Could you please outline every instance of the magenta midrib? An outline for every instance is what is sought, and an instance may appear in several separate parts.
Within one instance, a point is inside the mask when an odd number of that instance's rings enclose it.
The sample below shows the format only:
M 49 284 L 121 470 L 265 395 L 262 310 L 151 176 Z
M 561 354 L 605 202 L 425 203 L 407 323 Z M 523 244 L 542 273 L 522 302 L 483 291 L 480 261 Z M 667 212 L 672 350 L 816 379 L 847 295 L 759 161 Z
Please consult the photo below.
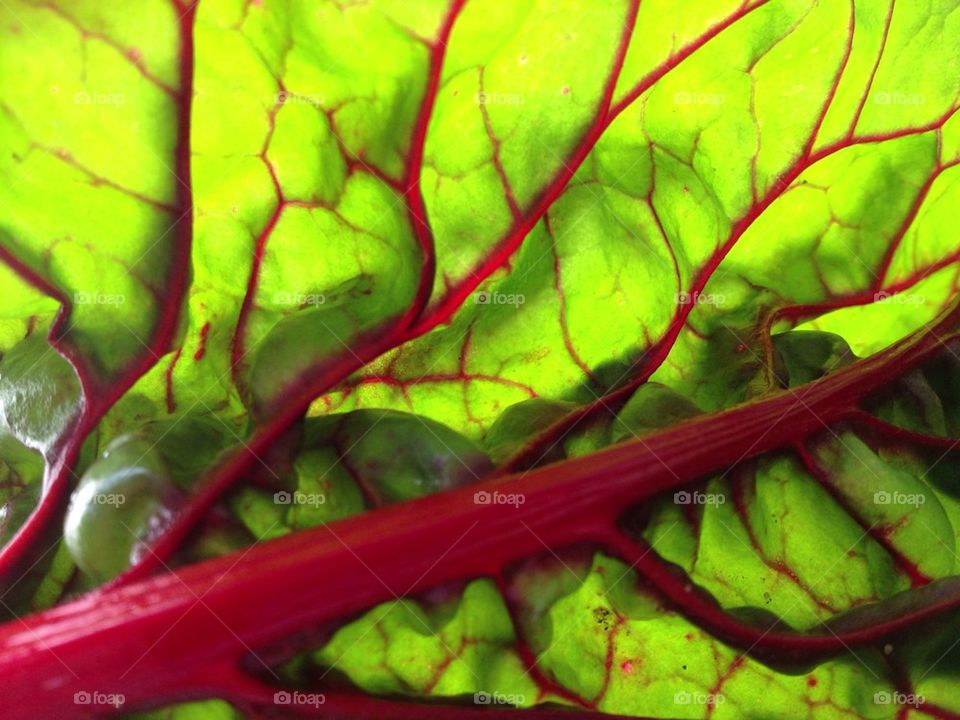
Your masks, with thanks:
M 785 444 L 849 413 L 852 404 L 939 349 L 941 336 L 958 318 L 955 310 L 934 329 L 798 390 L 804 402 L 787 392 L 691 421 L 591 456 L 394 506 L 322 528 L 301 532 L 231 556 L 223 557 L 111 592 L 99 590 L 77 601 L 0 628 L 0 665 L 11 666 L 6 690 L 11 697 L 34 691 L 34 678 L 64 675 L 51 651 L 83 674 L 83 683 L 125 691 L 131 706 L 189 686 L 190 667 L 201 668 L 214 661 L 236 660 L 251 647 L 261 647 L 303 627 L 349 615 L 398 594 L 416 592 L 434 584 L 486 574 L 515 558 L 585 540 L 596 540 L 627 559 L 687 616 L 724 641 L 754 647 L 758 655 L 774 651 L 810 658 L 842 651 L 845 647 L 872 642 L 913 622 L 957 605 L 954 597 L 870 627 L 821 636 L 764 631 L 739 623 L 718 606 L 685 590 L 689 581 L 675 576 L 654 553 L 645 553 L 614 529 L 615 520 L 625 505 L 686 484 L 708 472 Z M 526 502 L 517 510 L 473 503 L 471 494 L 479 488 L 526 494 Z M 125 667 L 143 652 L 135 638 L 158 646 L 121 680 L 111 676 L 112 668 Z M 209 624 L 208 607 L 231 630 Z M 482 523 L 479 531 L 455 544 L 474 523 Z M 437 546 L 453 548 L 434 565 Z M 581 519 L 574 527 L 568 518 L 572 507 Z M 62 697 L 74 691 L 67 677 Z M 42 631 L 43 646 L 37 645 L 36 631 Z M 181 659 L 171 665 L 172 653 Z
M 9 577 L 18 565 L 24 562 L 64 502 L 72 467 L 84 439 L 119 398 L 165 354 L 176 333 L 187 291 L 193 227 L 190 137 L 194 71 L 193 26 L 196 11 L 193 3 L 184 9 L 174 0 L 174 10 L 180 12 L 179 20 L 181 48 L 175 174 L 178 216 L 174 222 L 176 229 L 171 261 L 168 301 L 162 304 L 154 329 L 143 353 L 133 359 L 111 383 L 104 383 L 92 370 L 85 359 L 72 344 L 64 343 L 61 334 L 69 317 L 71 304 L 66 295 L 0 245 L 0 259 L 31 285 L 61 303 L 49 334 L 50 344 L 71 362 L 80 379 L 83 406 L 78 417 L 58 446 L 64 450 L 57 463 L 49 468 L 50 478 L 37 506 L 11 540 L 0 552 L 0 577 Z
M 429 223 L 421 186 L 421 178 L 427 135 L 440 87 L 444 60 L 454 26 L 466 4 L 466 0 L 454 0 L 446 15 L 431 49 L 427 87 L 412 133 L 406 174 L 403 181 L 405 202 L 408 210 L 408 215 L 423 256 L 417 291 L 413 302 L 401 322 L 405 328 L 419 317 L 428 303 L 433 290 L 436 271 L 436 251 L 431 227 Z

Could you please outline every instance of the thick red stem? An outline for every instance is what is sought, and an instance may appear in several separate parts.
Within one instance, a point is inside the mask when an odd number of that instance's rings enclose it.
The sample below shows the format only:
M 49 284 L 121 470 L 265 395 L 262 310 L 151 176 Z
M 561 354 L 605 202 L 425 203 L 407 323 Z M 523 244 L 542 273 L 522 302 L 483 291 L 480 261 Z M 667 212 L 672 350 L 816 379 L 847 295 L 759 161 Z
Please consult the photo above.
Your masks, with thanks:
M 611 531 L 626 506 L 690 483 L 711 472 L 786 445 L 848 415 L 850 408 L 941 348 L 960 315 L 955 309 L 933 328 L 811 384 L 686 422 L 598 453 L 519 475 L 496 477 L 479 484 L 393 506 L 274 541 L 121 588 L 94 592 L 73 602 L 0 627 L 0 658 L 9 717 L 54 717 L 72 708 L 73 693 L 84 690 L 124 693 L 131 708 L 182 692 L 216 697 L 218 689 L 204 673 L 204 667 L 219 666 L 309 627 L 352 615 L 385 600 L 465 578 L 496 575 L 510 561 L 581 541 L 613 542 Z M 731 621 L 723 610 L 686 589 L 651 562 L 638 562 L 638 568 L 689 617 L 735 645 L 771 649 L 746 626 Z M 947 598 L 906 616 L 826 637 L 776 633 L 774 645 L 817 657 L 880 639 L 910 623 L 960 605 L 960 598 Z M 474 493 L 481 491 L 524 500 L 514 505 L 478 502 Z M 615 549 L 632 562 L 635 545 L 623 539 Z M 44 678 L 48 692 L 36 693 L 37 678 Z

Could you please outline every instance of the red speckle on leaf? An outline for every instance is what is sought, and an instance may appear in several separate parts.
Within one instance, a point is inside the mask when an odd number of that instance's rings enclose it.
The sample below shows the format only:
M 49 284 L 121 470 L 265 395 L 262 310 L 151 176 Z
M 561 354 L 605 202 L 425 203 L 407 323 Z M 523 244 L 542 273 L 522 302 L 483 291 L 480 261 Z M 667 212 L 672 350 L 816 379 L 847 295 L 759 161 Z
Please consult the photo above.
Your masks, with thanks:
M 206 340 L 210 329 L 210 323 L 208 322 L 201 327 L 198 348 L 193 357 L 196 362 L 202 359 L 205 353 Z
M 621 665 L 621 669 L 624 673 L 628 674 L 632 674 L 634 670 L 634 665 L 632 661 L 626 659 Z
M 561 90 L 561 94 L 565 95 L 569 95 L 570 93 L 570 89 L 568 86 L 564 86 Z
M 810 688 L 815 687 L 818 683 L 817 679 L 813 676 L 809 676 L 807 679 L 807 684 Z

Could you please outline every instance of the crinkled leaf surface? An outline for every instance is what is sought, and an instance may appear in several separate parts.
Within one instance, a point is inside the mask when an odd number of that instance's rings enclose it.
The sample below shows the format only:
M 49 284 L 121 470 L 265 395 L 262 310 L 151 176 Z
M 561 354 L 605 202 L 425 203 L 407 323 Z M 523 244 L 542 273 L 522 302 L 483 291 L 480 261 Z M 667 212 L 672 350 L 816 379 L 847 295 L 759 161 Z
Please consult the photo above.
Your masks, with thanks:
M 309 532 L 348 559 L 358 589 L 388 553 L 399 578 L 355 599 L 297 587 L 315 608 L 280 620 L 261 608 L 160 629 L 202 638 L 212 622 L 240 641 L 262 687 L 210 655 L 210 677 L 182 689 L 160 669 L 130 712 L 187 699 L 209 699 L 141 716 L 200 719 L 292 711 L 263 688 L 328 693 L 330 714 L 397 717 L 560 705 L 632 717 L 895 718 L 960 715 L 953 612 L 925 625 L 920 608 L 955 595 L 960 500 L 954 439 L 960 435 L 957 326 L 943 319 L 957 303 L 960 244 L 953 228 L 960 191 L 960 4 L 955 0 L 403 0 L 147 0 L 126 6 L 82 0 L 0 2 L 0 537 L 0 573 L 18 616 L 89 589 L 57 538 L 67 495 L 101 448 L 121 433 L 139 432 L 189 499 L 152 562 L 182 562 L 253 544 L 235 557 L 239 568 Z M 644 491 L 598 513 L 586 495 L 561 506 L 537 473 L 574 467 L 600 496 L 621 481 L 588 456 L 611 446 L 647 454 Z M 795 420 L 809 403 L 829 416 L 765 446 L 768 429 L 748 422 L 778 408 Z M 839 645 L 830 654 L 793 654 L 791 631 Z M 430 545 L 446 511 L 464 521 L 454 544 Z M 930 348 L 899 367 L 889 348 L 907 338 Z M 264 585 L 251 601 L 290 603 L 291 588 Z M 483 535 L 508 517 L 529 542 Z M 876 629 L 914 612 L 910 632 Z M 122 683 L 129 671 L 104 665 L 99 679 Z M 565 530 L 541 538 L 539 511 Z M 850 390 L 858 377 L 882 377 L 867 389 Z M 738 645 L 728 622 L 757 639 Z M 531 495 L 510 493 L 527 478 Z

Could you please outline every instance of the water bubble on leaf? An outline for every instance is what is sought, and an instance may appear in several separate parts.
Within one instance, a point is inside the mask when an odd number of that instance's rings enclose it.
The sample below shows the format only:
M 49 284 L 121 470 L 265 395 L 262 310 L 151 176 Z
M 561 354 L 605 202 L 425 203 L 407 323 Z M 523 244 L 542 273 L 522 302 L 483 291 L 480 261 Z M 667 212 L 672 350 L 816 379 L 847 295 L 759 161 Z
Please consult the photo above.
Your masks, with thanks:
M 72 495 L 65 522 L 64 538 L 71 555 L 79 568 L 97 581 L 104 582 L 118 575 L 143 556 L 149 546 L 169 524 L 183 502 L 183 495 L 173 481 L 160 455 L 149 440 L 137 435 L 124 435 L 113 440 L 84 474 Z
M 13 347 L 0 361 L 0 433 L 11 435 L 25 445 L 46 455 L 78 413 L 82 404 L 80 382 L 73 367 L 46 340 L 41 333 L 35 332 Z

